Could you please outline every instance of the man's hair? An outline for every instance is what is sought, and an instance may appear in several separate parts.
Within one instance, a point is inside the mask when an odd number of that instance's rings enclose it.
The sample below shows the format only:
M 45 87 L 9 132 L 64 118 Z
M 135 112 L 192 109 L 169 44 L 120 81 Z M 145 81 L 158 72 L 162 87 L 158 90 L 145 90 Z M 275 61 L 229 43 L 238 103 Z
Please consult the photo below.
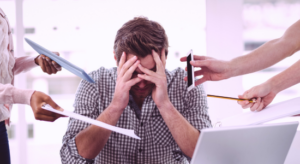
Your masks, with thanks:
M 165 48 L 165 56 L 168 52 L 168 39 L 164 29 L 158 22 L 152 21 L 145 17 L 135 17 L 134 19 L 127 22 L 118 30 L 114 43 L 114 50 L 118 63 L 120 59 L 123 52 L 127 54 L 131 53 L 137 56 L 144 57 L 152 53 L 152 49 L 153 50 L 160 54 L 162 49 Z

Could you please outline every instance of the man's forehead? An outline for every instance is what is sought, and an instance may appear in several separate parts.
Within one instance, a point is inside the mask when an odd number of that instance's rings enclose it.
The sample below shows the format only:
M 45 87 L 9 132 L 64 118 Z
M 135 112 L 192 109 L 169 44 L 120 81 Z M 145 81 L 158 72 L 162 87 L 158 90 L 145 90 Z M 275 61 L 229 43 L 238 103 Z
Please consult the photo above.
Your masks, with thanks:
M 152 55 L 150 54 L 146 56 L 142 58 L 142 57 L 137 56 L 138 58 L 139 61 L 140 59 L 140 64 L 144 67 L 148 69 L 153 69 L 156 65 L 156 64 Z M 136 55 L 130 54 L 127 55 L 127 60 L 128 60 Z M 138 68 L 137 70 L 139 70 Z

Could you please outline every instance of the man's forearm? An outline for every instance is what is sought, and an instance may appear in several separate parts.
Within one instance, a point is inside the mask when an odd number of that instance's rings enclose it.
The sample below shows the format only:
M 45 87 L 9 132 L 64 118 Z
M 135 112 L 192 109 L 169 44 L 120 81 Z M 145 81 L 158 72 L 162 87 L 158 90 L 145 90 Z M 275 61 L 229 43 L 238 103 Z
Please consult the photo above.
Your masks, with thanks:
M 300 66 L 300 60 L 298 61 L 290 67 L 284 71 L 273 77 L 267 81 L 267 84 L 271 85 L 272 91 L 276 93 L 276 94 L 281 91 L 294 85 L 300 82 L 300 72 L 299 74 Z
M 287 29 L 285 33 L 282 37 L 278 39 L 272 40 L 266 43 L 250 53 L 246 55 L 238 57 L 230 61 L 230 72 L 232 72 L 231 78 L 232 77 L 254 72 L 268 67 L 293 54 L 298 51 L 299 51 L 300 47 L 300 20 Z
M 165 105 L 159 109 L 160 112 L 162 116 L 170 131 L 176 142 L 185 155 L 192 157 L 200 132 L 191 125 L 175 108 L 172 104 L 171 102 Z
M 104 147 L 111 133 L 111 131 L 94 125 L 92 125 L 82 131 L 77 135 L 75 140 L 78 152 L 82 157 L 89 159 L 94 159 Z M 116 125 L 116 124 L 120 117 L 123 111 L 115 108 L 112 106 L 110 106 L 104 110 L 97 119 L 99 121 L 112 125 Z

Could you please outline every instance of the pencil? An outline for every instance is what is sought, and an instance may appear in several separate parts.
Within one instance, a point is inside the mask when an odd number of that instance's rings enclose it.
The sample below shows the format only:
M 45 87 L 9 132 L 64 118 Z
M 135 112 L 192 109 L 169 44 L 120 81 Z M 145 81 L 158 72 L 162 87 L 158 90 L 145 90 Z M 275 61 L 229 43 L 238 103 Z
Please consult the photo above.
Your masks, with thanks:
M 242 99 L 229 97 L 219 96 L 213 95 L 209 95 L 208 93 L 207 97 L 210 97 L 219 98 L 233 100 L 242 101 L 246 101 L 246 100 L 250 102 L 251 103 L 257 102 L 255 100 L 255 99 L 250 100 L 246 99 Z

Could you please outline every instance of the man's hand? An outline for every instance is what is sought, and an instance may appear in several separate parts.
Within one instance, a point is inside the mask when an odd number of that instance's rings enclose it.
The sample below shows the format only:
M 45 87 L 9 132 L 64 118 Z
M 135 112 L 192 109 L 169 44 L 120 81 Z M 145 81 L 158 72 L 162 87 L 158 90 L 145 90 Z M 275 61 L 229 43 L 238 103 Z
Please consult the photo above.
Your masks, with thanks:
M 161 54 L 161 60 L 158 54 L 153 50 L 152 49 L 152 54 L 155 62 L 156 64 L 156 72 L 154 72 L 150 70 L 145 68 L 139 64 L 139 68 L 144 74 L 138 74 L 138 77 L 151 82 L 155 84 L 155 86 L 152 92 L 152 97 L 154 101 L 158 108 L 160 108 L 162 105 L 170 102 L 168 95 L 167 88 L 167 81 L 165 73 L 165 68 L 166 62 L 165 55 L 165 51 L 166 50 L 162 49 Z
M 48 75 L 52 74 L 56 74 L 59 71 L 61 71 L 61 66 L 56 63 L 57 62 L 53 61 L 48 57 L 44 55 L 39 55 L 39 56 L 35 58 L 35 63 L 40 66 L 43 71 L 44 72 L 50 74 Z M 54 53 L 58 56 L 60 56 L 58 52 L 52 52 Z
M 48 121 L 52 122 L 56 120 L 57 118 L 62 117 L 66 117 L 49 111 L 48 111 L 42 108 L 42 107 L 44 104 L 48 104 L 52 107 L 57 110 L 63 111 L 63 109 L 56 104 L 51 98 L 51 97 L 41 92 L 37 91 L 36 91 L 31 95 L 30 105 L 34 114 L 36 120 Z
M 206 81 L 217 81 L 229 78 L 231 73 L 229 70 L 229 66 L 228 62 L 214 59 L 214 58 L 204 56 L 200 56 L 194 55 L 194 61 L 189 62 L 195 67 L 201 67 L 201 70 L 195 71 L 194 74 L 196 76 L 194 77 L 203 75 L 203 77 L 195 82 L 195 85 L 197 85 L 201 84 Z M 183 62 L 185 62 L 187 61 L 187 57 L 182 57 L 180 60 Z M 185 77 L 184 80 L 187 81 L 187 77 Z
M 137 57 L 135 56 L 130 59 L 125 63 L 126 59 L 126 55 L 124 51 L 123 53 L 120 60 L 117 71 L 117 79 L 115 91 L 113 100 L 112 101 L 111 105 L 117 109 L 123 110 L 128 105 L 129 99 L 129 91 L 133 85 L 134 85 L 142 80 L 142 79 L 138 77 L 131 79 L 133 73 L 136 69 L 141 61 L 137 60 Z
M 277 93 L 273 91 L 272 90 L 270 85 L 266 82 L 266 83 L 261 84 L 252 88 L 251 89 L 246 91 L 243 95 L 239 95 L 239 98 L 246 99 L 251 99 L 256 98 L 256 102 L 254 103 L 249 103 L 249 101 L 238 101 L 238 102 L 244 109 L 246 108 L 250 108 L 252 112 L 253 111 L 260 111 L 270 104 L 276 95 Z

